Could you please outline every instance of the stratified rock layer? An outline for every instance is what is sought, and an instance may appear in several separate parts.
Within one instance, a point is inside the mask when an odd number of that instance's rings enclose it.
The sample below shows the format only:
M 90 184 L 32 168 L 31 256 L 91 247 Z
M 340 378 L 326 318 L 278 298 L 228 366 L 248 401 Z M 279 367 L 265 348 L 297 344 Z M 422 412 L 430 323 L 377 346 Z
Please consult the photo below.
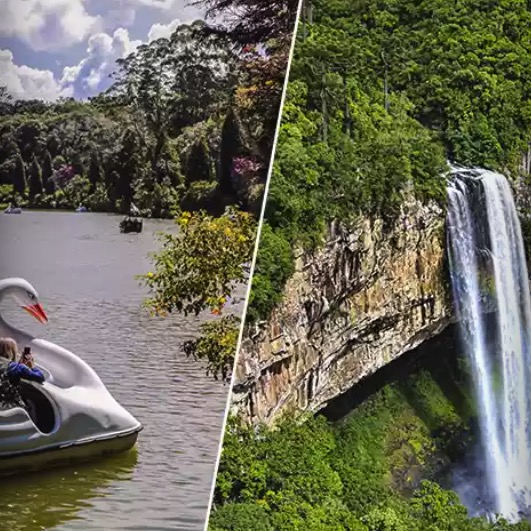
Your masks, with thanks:
M 363 219 L 349 228 L 336 223 L 330 226 L 324 247 L 312 254 L 303 254 L 297 259 L 296 272 L 286 286 L 284 300 L 268 321 L 254 326 L 246 332 L 236 368 L 232 408 L 247 421 L 273 423 L 284 412 L 317 411 L 362 379 L 444 329 L 452 319 L 445 262 L 444 214 L 437 206 L 410 202 L 404 206 L 400 216 L 387 228 L 381 219 Z

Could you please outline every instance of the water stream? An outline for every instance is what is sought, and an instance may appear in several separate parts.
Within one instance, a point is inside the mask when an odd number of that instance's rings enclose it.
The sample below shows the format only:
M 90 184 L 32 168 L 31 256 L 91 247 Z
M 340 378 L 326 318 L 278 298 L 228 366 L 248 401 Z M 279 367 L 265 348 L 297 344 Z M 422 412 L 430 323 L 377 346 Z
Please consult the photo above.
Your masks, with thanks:
M 528 512 L 531 505 L 531 493 L 529 487 L 531 472 L 530 464 L 529 399 L 531 376 L 530 372 L 529 337 L 531 330 L 531 303 L 527 268 L 520 225 L 510 185 L 503 175 L 488 170 L 452 168 L 452 178 L 448 190 L 448 225 L 450 268 L 455 308 L 464 348 L 469 358 L 475 387 L 481 438 L 480 466 L 486 480 L 483 494 L 487 513 L 501 515 L 513 522 Z M 494 315 L 495 328 L 494 332 L 495 340 L 487 337 L 487 317 Z

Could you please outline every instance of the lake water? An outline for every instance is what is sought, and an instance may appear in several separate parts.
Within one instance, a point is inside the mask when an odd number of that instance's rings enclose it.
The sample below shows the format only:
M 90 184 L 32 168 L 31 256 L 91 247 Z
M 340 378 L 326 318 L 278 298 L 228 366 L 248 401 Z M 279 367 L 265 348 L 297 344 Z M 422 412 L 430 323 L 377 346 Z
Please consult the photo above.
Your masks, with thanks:
M 20 276 L 33 284 L 49 317 L 48 325 L 40 325 L 11 302 L 2 304 L 2 312 L 13 325 L 56 343 L 78 354 L 94 368 L 115 398 L 144 425 L 135 451 L 88 465 L 12 478 L 2 478 L 0 485 L 0 528 L 8 530 L 154 530 L 200 530 L 204 525 L 228 388 L 206 376 L 204 367 L 184 356 L 181 347 L 183 341 L 193 338 L 199 324 L 198 318 L 177 316 L 165 319 L 151 318 L 141 304 L 147 295 L 134 276 L 150 270 L 149 252 L 159 247 L 154 235 L 158 230 L 174 230 L 174 224 L 169 221 L 145 220 L 143 233 L 139 235 L 119 234 L 119 217 L 110 215 L 27 211 L 20 215 L 0 215 L 0 278 Z

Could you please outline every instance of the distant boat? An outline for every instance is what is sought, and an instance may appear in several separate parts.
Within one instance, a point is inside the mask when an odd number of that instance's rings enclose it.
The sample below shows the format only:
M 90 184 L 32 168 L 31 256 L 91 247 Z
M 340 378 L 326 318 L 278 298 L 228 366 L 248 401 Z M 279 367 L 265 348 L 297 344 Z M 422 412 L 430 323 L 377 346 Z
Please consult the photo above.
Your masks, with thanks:
M 121 233 L 141 233 L 143 228 L 143 221 L 140 211 L 132 202 L 129 207 L 128 213 L 122 220 L 119 225 Z
M 85 206 L 81 205 L 76 208 L 75 212 L 80 213 L 84 213 L 88 211 L 88 210 Z
M 143 220 L 140 218 L 134 218 L 127 215 L 120 223 L 120 233 L 141 233 L 143 228 Z
M 22 208 L 10 206 L 4 210 L 4 213 L 7 214 L 21 214 L 22 212 Z

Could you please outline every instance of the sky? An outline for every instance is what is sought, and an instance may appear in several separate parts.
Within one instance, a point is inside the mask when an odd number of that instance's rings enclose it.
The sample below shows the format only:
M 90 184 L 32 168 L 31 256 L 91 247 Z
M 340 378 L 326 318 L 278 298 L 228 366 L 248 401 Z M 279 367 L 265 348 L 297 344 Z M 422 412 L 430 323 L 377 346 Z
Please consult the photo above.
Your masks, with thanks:
M 188 23 L 203 17 L 201 9 L 189 6 L 189 0 L 0 0 L 0 85 L 6 85 L 13 97 L 21 99 L 41 99 L 52 101 L 60 97 L 71 97 L 82 99 L 95 95 L 108 87 L 111 81 L 109 75 L 114 71 L 116 59 L 128 55 L 140 44 L 162 37 L 168 37 L 179 24 Z

